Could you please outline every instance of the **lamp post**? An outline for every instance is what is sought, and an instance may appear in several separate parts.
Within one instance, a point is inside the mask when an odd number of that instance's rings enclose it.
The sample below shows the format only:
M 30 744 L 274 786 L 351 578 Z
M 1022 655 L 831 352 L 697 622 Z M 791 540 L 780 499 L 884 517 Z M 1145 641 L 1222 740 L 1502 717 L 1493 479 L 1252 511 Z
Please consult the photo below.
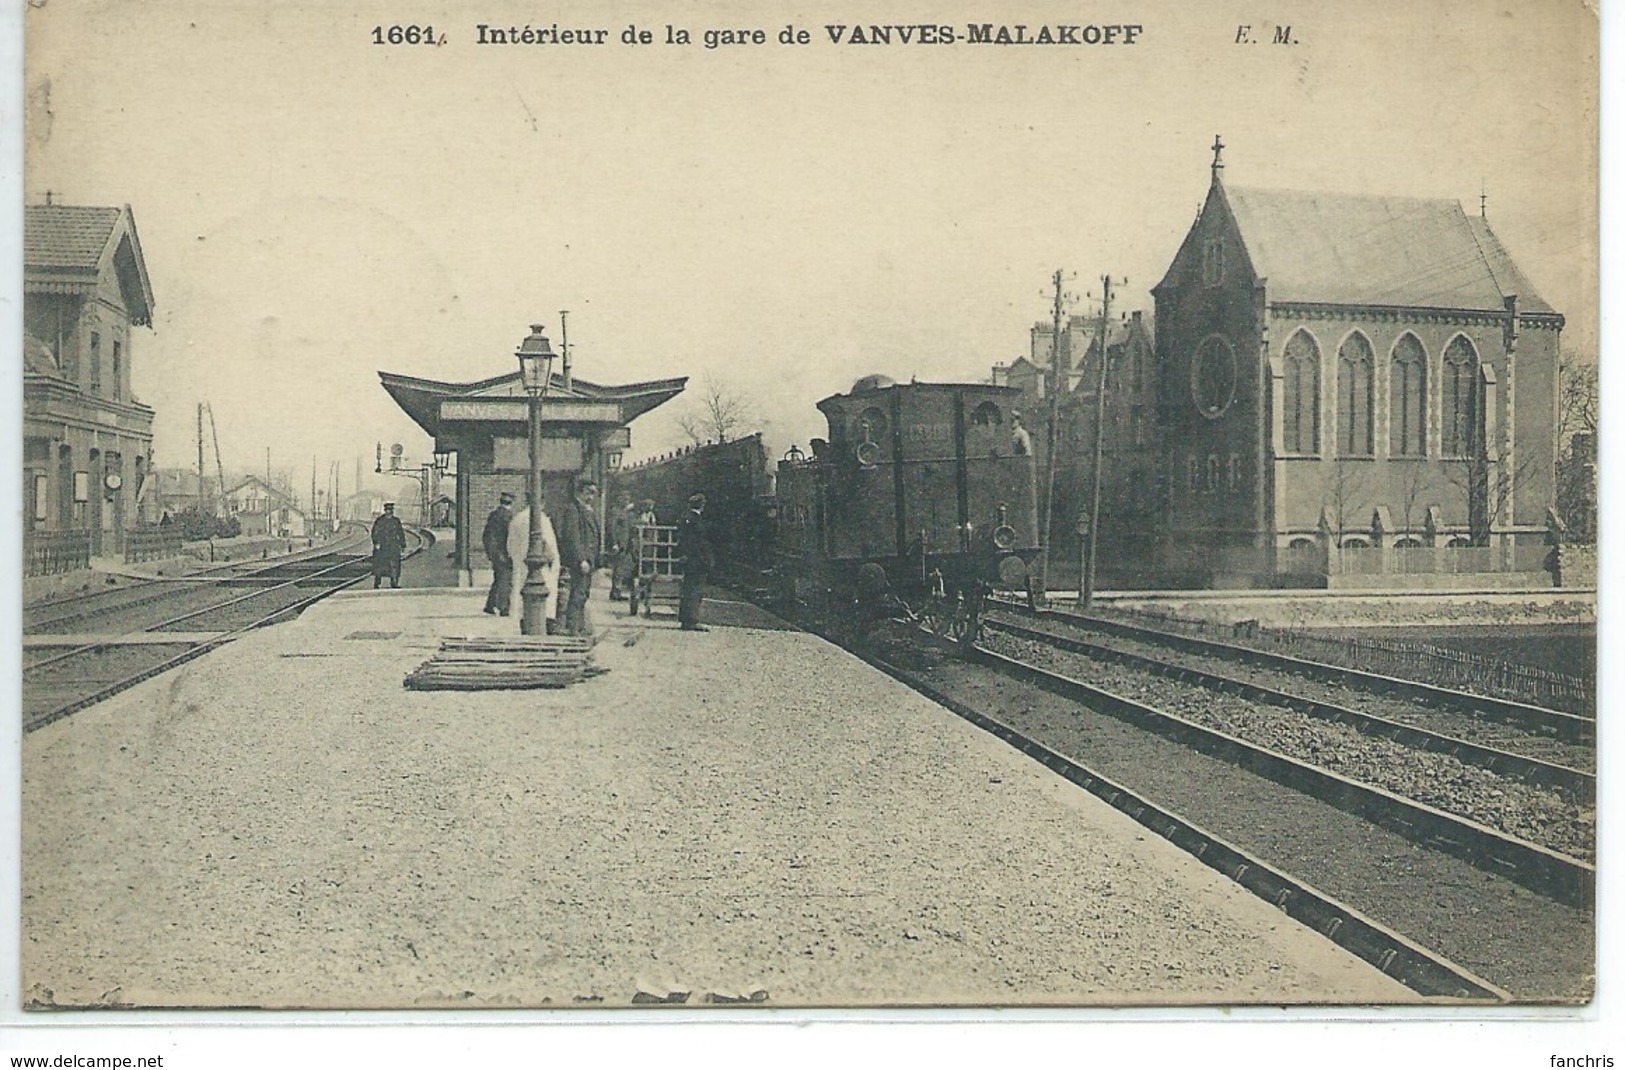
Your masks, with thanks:
M 541 420 L 542 402 L 550 382 L 555 355 L 540 325 L 532 325 L 531 332 L 523 341 L 516 354 L 520 367 L 520 377 L 528 399 L 529 441 L 529 466 L 527 492 L 529 511 L 529 539 L 525 561 L 527 568 L 526 578 L 521 590 L 521 634 L 529 636 L 546 635 L 545 603 L 550 592 L 542 574 L 543 567 L 551 563 L 543 542 L 542 515 Z

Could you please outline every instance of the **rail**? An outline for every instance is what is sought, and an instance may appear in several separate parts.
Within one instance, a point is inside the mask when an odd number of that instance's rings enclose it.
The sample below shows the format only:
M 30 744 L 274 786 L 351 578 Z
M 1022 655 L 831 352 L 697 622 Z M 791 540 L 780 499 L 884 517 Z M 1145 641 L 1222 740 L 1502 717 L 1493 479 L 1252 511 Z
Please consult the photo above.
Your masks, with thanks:
M 986 629 L 1100 660 L 1122 664 L 1212 689 L 1296 711 L 1310 717 L 1345 724 L 1363 734 L 1393 739 L 1420 750 L 1450 754 L 1460 761 L 1534 785 L 1557 788 L 1588 805 L 1596 804 L 1595 776 L 1584 771 L 1431 731 L 1416 725 L 1392 721 L 1377 715 L 1282 691 L 1247 680 L 1086 641 L 1002 620 L 987 620 Z
M 853 650 L 854 654 L 1082 788 L 1252 893 L 1419 993 L 1472 1002 L 1511 1002 L 1512 995 L 1446 958 L 1413 941 L 1174 812 L 975 707 L 930 684 L 919 675 L 863 651 Z
M 1585 910 L 1595 904 L 1595 865 L 1380 788 L 1307 763 L 1116 693 L 989 651 L 974 647 L 966 657 L 1009 678 L 1035 686 L 1231 762 L 1281 784 L 1320 799 L 1416 842 L 1451 854 L 1480 869 L 1503 876 L 1553 900 Z

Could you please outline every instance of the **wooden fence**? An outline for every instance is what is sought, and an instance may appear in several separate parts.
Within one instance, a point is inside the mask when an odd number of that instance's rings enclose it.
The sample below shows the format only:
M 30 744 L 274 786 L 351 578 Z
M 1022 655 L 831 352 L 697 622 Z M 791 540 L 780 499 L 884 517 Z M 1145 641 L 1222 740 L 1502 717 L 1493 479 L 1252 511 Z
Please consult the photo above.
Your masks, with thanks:
M 1304 630 L 1218 623 L 1178 618 L 1154 611 L 1121 609 L 1112 614 L 1138 619 L 1151 627 L 1380 674 L 1414 680 L 1473 693 L 1522 701 L 1575 713 L 1595 713 L 1595 679 L 1588 678 L 1427 643 L 1392 638 L 1318 634 Z
M 143 530 L 128 532 L 125 539 L 124 559 L 127 564 L 178 557 L 182 554 L 183 540 L 182 532 L 177 528 L 173 529 Z
M 92 551 L 93 533 L 88 530 L 71 530 L 56 532 L 26 532 L 24 542 L 25 576 L 35 576 L 57 574 L 88 568 Z

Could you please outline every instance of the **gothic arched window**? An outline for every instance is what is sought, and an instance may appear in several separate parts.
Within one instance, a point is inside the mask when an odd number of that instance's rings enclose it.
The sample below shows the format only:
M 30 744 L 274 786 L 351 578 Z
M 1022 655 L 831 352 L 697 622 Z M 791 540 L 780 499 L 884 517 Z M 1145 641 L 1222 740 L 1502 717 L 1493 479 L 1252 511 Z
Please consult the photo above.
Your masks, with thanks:
M 1288 453 L 1314 453 L 1318 451 L 1319 413 L 1319 376 L 1320 354 L 1317 344 L 1308 332 L 1300 329 L 1287 341 L 1284 353 L 1283 428 L 1283 450 Z
M 1425 417 L 1426 409 L 1426 357 L 1424 349 L 1415 335 L 1407 332 L 1394 346 L 1391 356 L 1389 393 L 1390 409 L 1390 452 L 1392 456 L 1419 457 L 1426 453 Z
M 1338 350 L 1338 413 L 1337 434 L 1340 454 L 1346 456 L 1369 456 L 1373 454 L 1373 410 L 1374 355 L 1371 345 L 1364 335 L 1357 332 L 1346 338 Z
M 1448 345 L 1443 355 L 1441 410 L 1441 452 L 1446 457 L 1467 457 L 1471 455 L 1477 436 L 1476 400 L 1479 359 L 1473 345 L 1465 336 L 1457 335 Z

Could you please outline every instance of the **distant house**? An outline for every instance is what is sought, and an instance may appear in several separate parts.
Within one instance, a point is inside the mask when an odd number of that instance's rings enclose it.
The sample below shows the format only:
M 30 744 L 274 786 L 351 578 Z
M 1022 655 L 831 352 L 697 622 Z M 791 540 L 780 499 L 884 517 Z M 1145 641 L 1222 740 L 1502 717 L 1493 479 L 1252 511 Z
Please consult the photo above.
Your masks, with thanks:
M 1107 329 L 1108 374 L 1101 441 L 1103 474 L 1099 567 L 1110 582 L 1136 582 L 1150 568 L 1161 504 L 1156 425 L 1157 371 L 1152 318 L 1137 310 L 1114 319 Z M 992 382 L 1022 390 L 1021 414 L 1044 482 L 1048 443 L 1050 367 L 1057 355 L 1066 380 L 1057 402 L 1056 450 L 1058 459 L 1052 493 L 1051 566 L 1064 572 L 1077 562 L 1082 531 L 1091 508 L 1101 355 L 1099 318 L 1074 315 L 1066 320 L 1057 346 L 1052 323 L 1038 323 L 1030 331 L 1030 355 L 994 367 Z
M 132 328 L 152 324 L 154 297 L 130 208 L 47 204 L 26 206 L 24 224 L 24 534 L 82 533 L 95 553 L 120 551 L 126 529 L 137 523 L 136 503 L 151 461 L 153 409 L 137 401 L 131 390 Z
M 238 519 L 242 535 L 270 535 L 278 537 L 304 537 L 308 531 L 306 515 L 289 497 L 269 487 L 257 477 L 249 476 L 226 493 L 227 514 Z
M 211 479 L 200 479 L 196 471 L 179 468 L 158 468 L 151 471 L 143 486 L 139 499 L 141 517 L 144 522 L 157 523 L 167 514 L 172 518 L 189 508 L 211 513 L 218 510 L 220 499 L 218 482 Z
M 1155 537 L 1163 500 L 1155 424 L 1157 397 L 1156 355 L 1152 318 L 1137 310 L 1113 321 L 1108 328 L 1104 404 L 1100 404 L 1101 350 L 1097 325 L 1077 362 L 1074 384 L 1061 403 L 1057 447 L 1061 463 L 1057 471 L 1052 542 L 1059 556 L 1071 561 L 1079 547 L 1079 539 L 1091 513 L 1095 466 L 1096 426 L 1100 426 L 1101 495 L 1096 559 L 1101 579 L 1116 584 L 1143 585 L 1154 564 Z

